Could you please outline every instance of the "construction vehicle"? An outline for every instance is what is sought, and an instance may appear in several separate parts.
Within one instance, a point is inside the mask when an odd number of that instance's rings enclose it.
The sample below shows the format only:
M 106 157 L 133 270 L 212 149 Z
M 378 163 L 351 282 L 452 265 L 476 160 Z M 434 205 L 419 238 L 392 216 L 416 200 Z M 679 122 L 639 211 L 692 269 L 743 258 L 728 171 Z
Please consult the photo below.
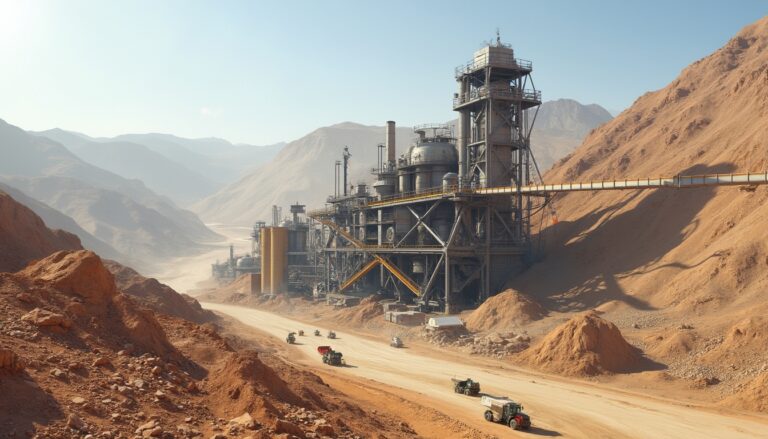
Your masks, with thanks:
M 315 337 L 316 336 L 320 336 L 321 334 L 320 330 L 318 329 L 317 328 L 314 332 Z
M 508 398 L 498 398 L 484 395 L 481 399 L 481 404 L 487 408 L 484 414 L 485 419 L 490 422 L 504 423 L 514 430 L 525 429 L 529 429 L 531 425 L 530 417 L 522 411 L 523 407 L 519 404 Z
M 480 383 L 469 378 L 462 380 L 452 378 L 455 393 L 464 394 L 468 396 L 476 396 L 480 391 Z
M 304 331 L 302 330 L 298 330 L 298 336 L 304 336 Z
M 336 337 L 336 335 L 334 331 L 329 331 L 327 335 L 328 338 L 331 339 L 335 339 Z
M 335 351 L 329 346 L 318 346 L 317 350 L 320 355 L 321 353 L 323 363 L 334 366 L 341 366 L 345 364 L 342 353 Z
M 391 342 L 390 341 L 390 346 L 397 348 L 399 348 L 403 347 L 403 344 L 401 339 L 397 336 L 393 336 Z
M 286 342 L 290 344 L 293 344 L 295 341 L 295 334 L 294 332 L 290 332 L 287 336 L 286 338 Z

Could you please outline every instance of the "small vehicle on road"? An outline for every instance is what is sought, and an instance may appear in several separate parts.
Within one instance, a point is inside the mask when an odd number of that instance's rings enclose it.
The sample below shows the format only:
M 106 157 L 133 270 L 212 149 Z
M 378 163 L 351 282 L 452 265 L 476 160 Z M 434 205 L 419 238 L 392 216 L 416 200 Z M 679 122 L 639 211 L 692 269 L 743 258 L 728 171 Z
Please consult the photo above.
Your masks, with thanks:
M 320 336 L 321 334 L 320 330 L 318 329 L 317 328 L 314 332 L 315 337 L 316 336 Z
M 397 336 L 393 336 L 391 342 L 390 341 L 390 346 L 397 348 L 401 348 L 403 347 L 403 343 L 401 339 Z
M 304 336 L 304 331 L 302 330 L 298 330 L 298 336 Z
M 286 342 L 289 344 L 291 344 L 295 343 L 295 334 L 294 332 L 290 332 L 287 336 L 286 338 Z
M 334 331 L 329 331 L 327 335 L 327 338 L 331 339 L 335 339 L 336 337 L 336 335 Z
M 519 404 L 508 398 L 497 398 L 489 396 L 483 396 L 480 403 L 487 408 L 484 414 L 484 418 L 490 422 L 495 422 L 505 424 L 514 430 L 529 429 L 531 425 L 530 417 L 522 411 L 523 407 Z
M 455 393 L 464 394 L 468 396 L 475 396 L 479 394 L 480 390 L 480 383 L 469 378 L 463 380 L 452 378 Z
M 342 353 L 335 351 L 329 346 L 318 346 L 317 350 L 320 355 L 321 353 L 323 363 L 334 366 L 341 366 L 345 364 Z

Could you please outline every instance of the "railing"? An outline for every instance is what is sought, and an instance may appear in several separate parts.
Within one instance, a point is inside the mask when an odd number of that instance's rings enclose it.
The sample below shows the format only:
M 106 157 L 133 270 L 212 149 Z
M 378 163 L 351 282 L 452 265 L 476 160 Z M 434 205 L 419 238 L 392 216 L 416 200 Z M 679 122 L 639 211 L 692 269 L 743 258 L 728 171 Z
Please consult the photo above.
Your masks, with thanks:
M 528 60 L 520 59 L 510 55 L 505 55 L 497 53 L 493 53 L 489 56 L 485 55 L 476 58 L 463 65 L 461 65 L 455 68 L 455 76 L 457 77 L 489 66 L 496 67 L 506 67 L 517 68 L 521 70 L 530 71 L 532 70 L 532 62 Z
M 460 95 L 452 100 L 455 107 L 474 101 L 489 97 L 503 99 L 537 102 L 541 102 L 542 96 L 540 91 L 536 90 L 512 88 L 506 89 L 490 88 L 487 86 L 483 86 L 468 93 Z
M 497 195 L 517 193 L 538 193 L 605 190 L 636 190 L 662 188 L 685 188 L 711 186 L 750 185 L 759 185 L 768 184 L 768 172 L 755 173 L 718 174 L 683 176 L 604 180 L 585 182 L 550 184 L 538 184 L 519 187 L 510 185 L 506 186 L 479 188 L 459 187 L 455 185 L 444 187 L 431 188 L 427 190 L 397 194 L 375 201 L 368 202 L 366 207 L 375 207 L 402 202 L 459 195 Z

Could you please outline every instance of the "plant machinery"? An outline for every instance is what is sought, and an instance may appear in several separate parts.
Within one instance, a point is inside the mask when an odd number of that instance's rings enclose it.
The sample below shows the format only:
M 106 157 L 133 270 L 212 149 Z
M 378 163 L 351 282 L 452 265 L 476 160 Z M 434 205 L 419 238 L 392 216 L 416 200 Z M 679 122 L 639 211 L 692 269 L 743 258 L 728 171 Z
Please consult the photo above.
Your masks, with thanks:
M 452 378 L 455 393 L 463 394 L 469 396 L 475 396 L 479 394 L 480 390 L 480 383 L 469 378 L 463 380 Z
M 289 344 L 291 344 L 295 343 L 295 334 L 294 332 L 290 332 L 287 336 L 286 338 L 286 342 Z
M 321 353 L 323 363 L 334 366 L 341 366 L 345 364 L 342 353 L 334 350 L 329 346 L 318 346 L 317 350 L 320 355 Z
M 530 417 L 522 411 L 523 407 L 519 404 L 508 398 L 497 398 L 489 396 L 483 396 L 481 399 L 481 404 L 488 409 L 484 413 L 484 417 L 487 421 L 501 423 L 507 425 L 514 430 L 525 429 L 529 429 L 531 425 Z

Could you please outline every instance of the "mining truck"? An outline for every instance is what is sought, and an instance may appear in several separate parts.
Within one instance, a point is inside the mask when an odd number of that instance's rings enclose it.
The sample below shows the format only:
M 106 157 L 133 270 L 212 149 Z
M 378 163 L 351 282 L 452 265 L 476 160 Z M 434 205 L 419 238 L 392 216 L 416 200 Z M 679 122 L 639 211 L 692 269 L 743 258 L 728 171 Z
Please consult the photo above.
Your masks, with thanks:
M 522 411 L 523 407 L 519 404 L 508 398 L 497 398 L 484 395 L 481 399 L 481 405 L 487 408 L 484 414 L 485 419 L 490 422 L 494 422 L 506 424 L 511 428 L 516 430 L 523 429 L 529 429 L 531 425 L 530 417 Z
M 304 330 L 298 330 L 298 335 L 300 336 L 304 336 Z
M 391 339 L 390 346 L 397 348 L 399 348 L 403 347 L 403 345 L 402 341 L 399 337 L 395 336 Z
M 335 339 L 336 337 L 336 335 L 334 331 L 329 331 L 327 335 L 328 338 L 331 339 Z
M 320 330 L 318 329 L 317 328 L 314 332 L 315 337 L 316 336 L 320 336 L 321 334 Z
M 343 354 L 340 352 L 335 351 L 329 346 L 318 346 L 317 350 L 320 355 L 321 353 L 323 363 L 334 366 L 340 366 L 344 365 Z
M 470 396 L 476 396 L 480 391 L 480 383 L 469 378 L 465 380 L 461 380 L 454 378 L 452 378 L 455 393 L 464 394 Z
M 294 332 L 290 332 L 287 336 L 286 338 L 286 342 L 290 344 L 293 344 L 295 341 L 295 334 Z

